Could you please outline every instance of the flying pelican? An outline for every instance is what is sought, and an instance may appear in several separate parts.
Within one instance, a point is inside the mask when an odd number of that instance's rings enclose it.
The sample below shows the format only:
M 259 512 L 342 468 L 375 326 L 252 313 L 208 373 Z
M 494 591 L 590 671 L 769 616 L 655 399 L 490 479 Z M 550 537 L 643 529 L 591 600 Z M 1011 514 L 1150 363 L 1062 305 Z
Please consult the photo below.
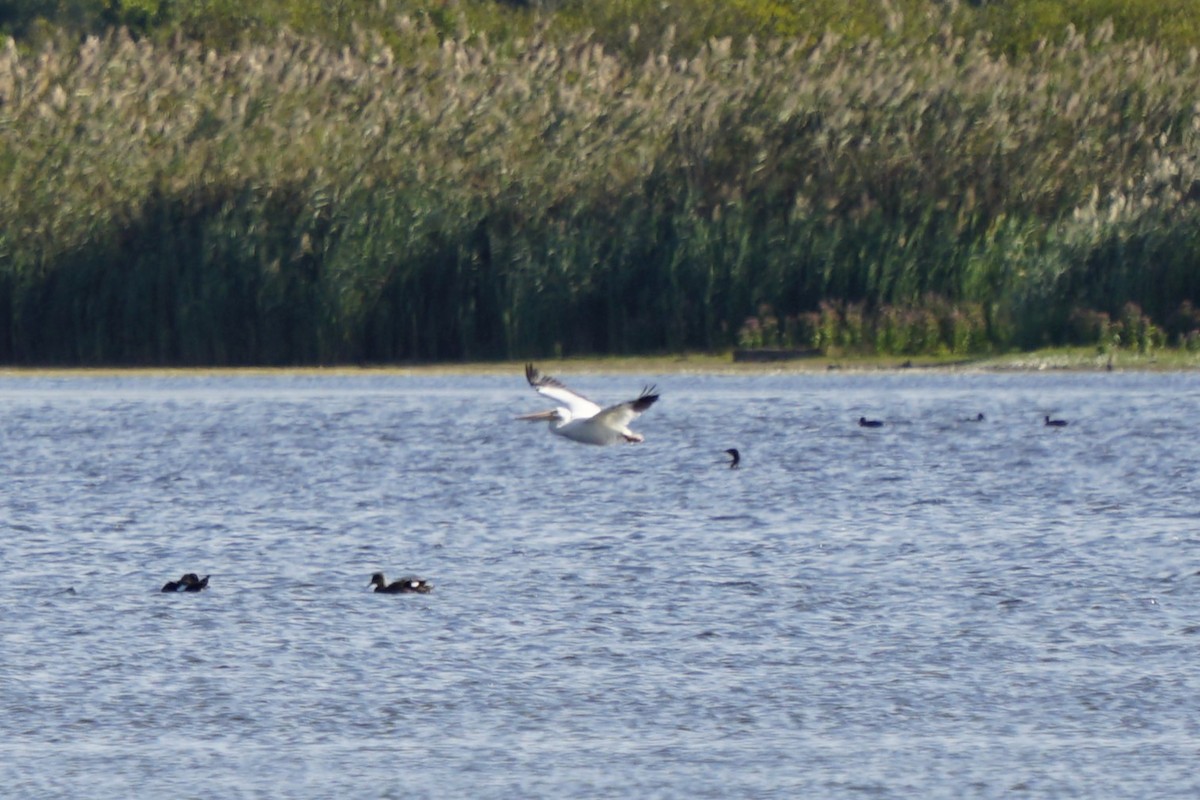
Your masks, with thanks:
M 519 416 L 517 420 L 548 421 L 552 432 L 577 442 L 598 445 L 607 445 L 624 441 L 638 443 L 645 441 L 643 436 L 630 430 L 627 426 L 659 398 L 654 386 L 645 387 L 636 399 L 603 408 L 573 391 L 554 378 L 542 374 L 531 364 L 526 364 L 526 375 L 528 382 L 538 393 L 566 405 L 552 410 Z

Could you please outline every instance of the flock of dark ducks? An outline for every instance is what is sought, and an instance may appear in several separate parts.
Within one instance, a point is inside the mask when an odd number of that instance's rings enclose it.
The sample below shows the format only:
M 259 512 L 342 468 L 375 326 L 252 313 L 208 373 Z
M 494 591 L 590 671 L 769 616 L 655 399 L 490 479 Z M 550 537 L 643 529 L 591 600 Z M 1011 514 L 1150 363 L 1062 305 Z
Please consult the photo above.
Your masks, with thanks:
M 1066 420 L 1052 418 L 1048 415 L 1044 415 L 1044 426 L 1049 427 L 1065 427 L 1070 423 Z M 859 427 L 878 428 L 884 425 L 884 421 L 860 417 L 858 423 Z M 981 412 L 976 415 L 977 416 L 965 418 L 959 421 L 966 422 L 981 422 L 985 421 L 985 415 Z
M 858 423 L 859 427 L 874 428 L 883 427 L 884 423 L 882 420 L 870 419 L 860 416 Z M 1048 415 L 1044 415 L 1044 426 L 1049 427 L 1065 427 L 1070 423 L 1066 420 L 1052 418 Z M 981 422 L 985 421 L 985 415 L 981 412 L 975 416 L 962 419 L 961 422 Z
M 389 584 L 383 572 L 376 572 L 371 577 L 369 587 L 373 586 L 376 593 L 399 594 L 411 593 L 426 594 L 432 591 L 433 586 L 429 581 L 413 576 L 406 576 Z M 196 573 L 186 573 L 177 581 L 169 581 L 162 587 L 161 592 L 166 593 L 191 592 L 199 592 L 207 588 L 210 576 L 206 575 L 202 580 Z
M 723 451 L 731 457 L 728 465 L 730 469 L 738 469 L 741 462 L 741 455 L 738 449 L 730 448 Z M 866 428 L 882 428 L 884 424 L 883 420 L 871 419 L 860 416 L 858 426 Z M 1066 427 L 1070 423 L 1066 420 L 1053 418 L 1048 415 L 1044 415 L 1044 427 Z M 986 419 L 984 414 L 980 412 L 973 417 L 964 418 L 959 421 L 966 423 L 982 422 Z

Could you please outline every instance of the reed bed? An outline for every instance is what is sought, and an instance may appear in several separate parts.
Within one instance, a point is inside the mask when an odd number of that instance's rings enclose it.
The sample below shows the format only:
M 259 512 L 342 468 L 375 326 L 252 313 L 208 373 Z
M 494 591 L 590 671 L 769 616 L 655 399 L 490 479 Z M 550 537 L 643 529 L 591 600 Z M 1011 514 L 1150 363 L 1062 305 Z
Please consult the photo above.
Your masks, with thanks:
M 440 39 L 425 25 L 400 17 L 386 40 L 367 35 L 340 49 L 289 35 L 219 53 L 185 41 L 154 45 L 119 33 L 23 56 L 10 40 L 0 54 L 0 356 L 7 363 L 184 365 L 301 364 L 519 358 L 528 356 L 718 349 L 733 345 L 765 303 L 783 320 L 838 312 L 846 330 L 893 331 L 860 336 L 854 347 L 987 351 L 1074 341 L 1090 329 L 1111 341 L 1111 326 L 1083 324 L 1088 314 L 1131 320 L 1130 304 L 1172 344 L 1193 341 L 1200 295 L 1197 142 L 1200 125 L 1200 65 L 1158 48 L 1077 35 L 1014 61 L 946 32 L 915 43 L 716 40 L 690 54 L 666 43 L 645 61 L 630 62 L 585 36 L 562 44 L 534 37 L 497 44 Z M 940 335 L 916 339 L 907 316 L 931 315 Z M 866 321 L 845 325 L 847 309 Z

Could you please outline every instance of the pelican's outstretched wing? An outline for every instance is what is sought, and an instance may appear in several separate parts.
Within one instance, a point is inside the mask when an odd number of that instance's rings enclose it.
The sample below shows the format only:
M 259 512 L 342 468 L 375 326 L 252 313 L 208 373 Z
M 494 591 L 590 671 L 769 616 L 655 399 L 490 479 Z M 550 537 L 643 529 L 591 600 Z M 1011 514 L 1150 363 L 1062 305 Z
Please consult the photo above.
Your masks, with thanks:
M 646 386 L 637 399 L 628 401 L 605 408 L 595 415 L 594 421 L 619 431 L 625 429 L 631 422 L 652 405 L 659 397 L 654 386 Z
M 568 388 L 555 378 L 541 374 L 532 364 L 526 364 L 526 376 L 529 383 L 539 393 L 560 402 L 569 409 L 573 418 L 578 419 L 590 418 L 603 411 L 599 405 Z

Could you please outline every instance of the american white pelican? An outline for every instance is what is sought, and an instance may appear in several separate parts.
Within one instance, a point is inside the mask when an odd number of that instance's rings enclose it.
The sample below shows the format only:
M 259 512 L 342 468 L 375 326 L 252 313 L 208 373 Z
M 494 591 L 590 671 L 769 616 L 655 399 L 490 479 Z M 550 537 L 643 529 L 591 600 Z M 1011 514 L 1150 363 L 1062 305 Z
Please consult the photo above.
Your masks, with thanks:
M 659 398 L 654 386 L 645 387 L 638 398 L 604 408 L 569 389 L 555 378 L 543 375 L 531 364 L 526 364 L 526 376 L 529 383 L 538 393 L 566 405 L 553 410 L 520 416 L 516 419 L 535 421 L 548 421 L 552 432 L 577 442 L 598 445 L 607 445 L 624 441 L 636 443 L 644 441 L 643 436 L 630 430 L 627 426 Z
M 730 469 L 735 469 L 739 468 L 740 460 L 740 454 L 737 448 L 731 448 L 723 451 L 731 457 L 729 464 Z

